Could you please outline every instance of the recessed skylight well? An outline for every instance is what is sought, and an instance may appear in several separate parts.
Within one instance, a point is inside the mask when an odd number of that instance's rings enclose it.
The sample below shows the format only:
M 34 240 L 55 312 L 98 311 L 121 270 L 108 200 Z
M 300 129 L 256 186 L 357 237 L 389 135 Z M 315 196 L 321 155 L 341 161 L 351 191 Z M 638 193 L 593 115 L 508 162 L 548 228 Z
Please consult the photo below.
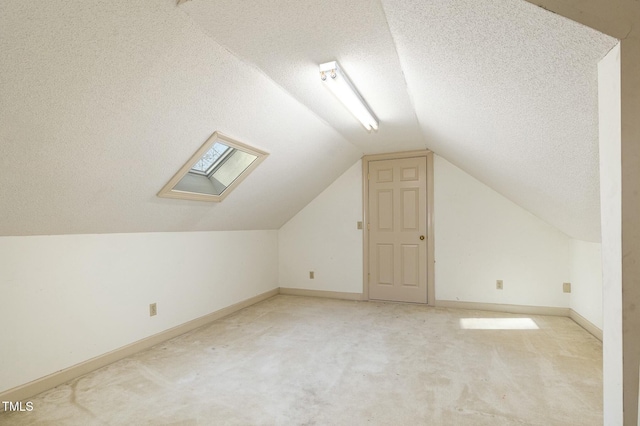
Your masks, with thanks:
M 159 197 L 173 198 L 203 201 L 221 201 L 252 171 L 265 159 L 268 153 L 262 151 L 235 140 L 218 132 L 214 133 L 202 146 L 158 193 Z

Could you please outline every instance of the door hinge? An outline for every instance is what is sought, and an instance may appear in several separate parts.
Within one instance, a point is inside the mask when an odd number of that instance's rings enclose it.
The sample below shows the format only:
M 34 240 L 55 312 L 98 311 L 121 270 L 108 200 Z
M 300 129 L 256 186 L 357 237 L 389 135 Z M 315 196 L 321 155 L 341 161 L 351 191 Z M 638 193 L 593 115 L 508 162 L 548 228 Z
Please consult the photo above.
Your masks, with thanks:
M 370 228 L 370 223 L 367 223 L 367 230 L 371 229 Z

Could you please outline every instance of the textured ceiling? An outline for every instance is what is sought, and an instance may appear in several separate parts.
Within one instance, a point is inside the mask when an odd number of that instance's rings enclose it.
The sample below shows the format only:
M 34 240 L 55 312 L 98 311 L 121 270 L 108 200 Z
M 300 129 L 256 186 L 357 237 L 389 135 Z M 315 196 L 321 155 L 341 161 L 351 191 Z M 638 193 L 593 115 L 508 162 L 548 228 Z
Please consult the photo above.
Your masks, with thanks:
M 237 229 L 277 229 L 360 157 L 362 152 L 261 73 L 218 45 L 170 1 L 134 1 L 80 2 L 58 1 L 0 3 L 0 94 L 0 141 L 2 152 L 0 159 L 0 235 Z M 216 129 L 272 154 L 222 203 L 161 199 L 155 195 Z
M 519 0 L 355 1 L 331 3 L 313 2 L 192 0 L 176 6 L 176 0 L 23 2 L 11 0 L 0 2 L 0 168 L 0 235 L 278 228 L 364 153 L 430 148 L 528 210 L 575 238 L 599 240 L 596 64 L 616 40 Z M 272 154 L 221 204 L 157 199 L 155 194 L 215 129 Z M 367 133 L 321 85 L 316 64 L 338 59 L 381 121 L 379 133 Z
M 350 0 L 328 4 L 323 2 L 263 0 L 259 2 L 192 0 L 180 6 L 217 41 L 242 58 L 253 64 L 353 143 L 368 153 L 424 149 L 426 145 L 413 108 L 391 33 L 381 3 L 368 0 Z M 364 130 L 324 86 L 319 77 L 318 64 L 338 60 L 381 122 L 379 131 L 370 133 Z

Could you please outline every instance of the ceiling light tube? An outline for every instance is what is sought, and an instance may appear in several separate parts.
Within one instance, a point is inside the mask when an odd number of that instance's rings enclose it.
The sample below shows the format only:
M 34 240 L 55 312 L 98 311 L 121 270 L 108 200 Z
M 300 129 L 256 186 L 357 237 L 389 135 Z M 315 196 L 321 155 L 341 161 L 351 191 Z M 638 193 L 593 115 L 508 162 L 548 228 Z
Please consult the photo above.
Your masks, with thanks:
M 378 130 L 379 121 L 336 61 L 324 63 L 319 66 L 321 79 L 324 83 L 332 92 L 345 106 L 362 124 L 368 131 L 372 130 Z

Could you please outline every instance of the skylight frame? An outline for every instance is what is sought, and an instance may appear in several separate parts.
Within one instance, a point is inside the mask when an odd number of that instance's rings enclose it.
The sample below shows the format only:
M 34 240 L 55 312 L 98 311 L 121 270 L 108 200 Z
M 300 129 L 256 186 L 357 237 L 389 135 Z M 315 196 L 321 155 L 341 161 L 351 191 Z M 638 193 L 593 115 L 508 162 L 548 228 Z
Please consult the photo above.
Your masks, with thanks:
M 176 173 L 158 193 L 157 197 L 198 201 L 221 202 L 263 161 L 265 160 L 269 153 L 248 145 L 216 131 L 205 142 Z M 227 186 L 219 195 L 202 193 L 175 189 L 176 185 L 189 173 L 191 169 L 206 153 L 217 141 L 233 149 L 229 150 L 214 163 L 210 174 L 206 176 L 198 173 L 193 173 L 207 178 L 219 168 L 235 149 L 256 156 L 256 159 Z

